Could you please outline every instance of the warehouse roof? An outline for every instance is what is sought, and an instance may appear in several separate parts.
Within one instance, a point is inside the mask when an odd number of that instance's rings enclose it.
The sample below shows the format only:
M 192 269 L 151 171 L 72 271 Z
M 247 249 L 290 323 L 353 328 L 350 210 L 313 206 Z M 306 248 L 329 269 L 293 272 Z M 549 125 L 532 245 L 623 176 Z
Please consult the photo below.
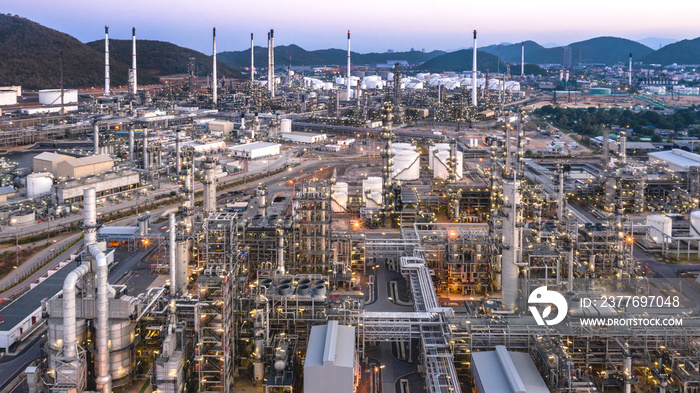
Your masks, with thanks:
M 49 161 L 64 160 L 72 158 L 72 157 L 51 152 L 43 152 L 34 157 L 34 159 L 44 160 L 45 161 Z
M 352 326 L 340 326 L 338 321 L 329 321 L 328 325 L 317 326 L 313 326 L 309 338 L 304 366 L 304 368 L 311 367 L 320 367 L 326 365 L 332 365 L 338 367 L 348 367 L 352 369 L 354 362 L 355 328 Z
M 472 352 L 472 369 L 478 391 L 484 393 L 549 393 L 549 390 L 532 359 L 528 353 L 508 351 L 505 346 L 496 346 L 496 351 L 478 352 Z
M 235 145 L 230 147 L 230 149 L 238 151 L 249 151 L 271 147 L 277 146 L 281 146 L 280 144 L 268 142 L 251 142 L 253 143 Z
M 688 169 L 694 166 L 700 166 L 700 155 L 692 153 L 679 149 L 674 149 L 668 151 L 654 152 L 647 154 L 651 157 L 660 160 L 666 161 L 667 163 Z
M 114 162 L 109 156 L 104 154 L 95 155 L 77 158 L 72 158 L 66 161 L 74 167 L 77 167 L 87 165 L 93 165 L 106 162 Z
M 16 190 L 11 186 L 4 186 L 0 187 L 0 195 L 7 195 L 11 194 L 16 193 Z

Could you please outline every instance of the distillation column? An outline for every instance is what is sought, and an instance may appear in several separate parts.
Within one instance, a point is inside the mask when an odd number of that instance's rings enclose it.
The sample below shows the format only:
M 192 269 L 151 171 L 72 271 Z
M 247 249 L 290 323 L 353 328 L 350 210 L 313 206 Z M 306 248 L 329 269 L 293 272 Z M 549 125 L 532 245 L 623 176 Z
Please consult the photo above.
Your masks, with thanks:
M 476 107 L 478 106 L 477 97 L 477 32 L 478 31 L 474 30 L 473 35 L 473 56 L 472 79 L 472 106 Z
M 503 220 L 503 239 L 502 262 L 502 298 L 503 304 L 506 310 L 511 311 L 515 310 L 517 298 L 519 290 L 519 272 L 520 230 L 518 219 L 518 206 L 520 199 L 517 180 L 504 182 L 503 187 L 503 209 L 505 216 Z
M 204 215 L 207 216 L 216 210 L 216 178 L 215 174 L 216 162 L 213 158 L 208 157 L 203 161 L 204 179 L 203 183 L 204 187 L 203 195 L 203 203 Z
M 217 65 L 216 42 L 216 29 L 214 26 L 213 31 L 213 60 L 212 83 L 212 101 L 215 107 L 217 104 L 217 90 L 218 86 L 217 71 Z
M 97 121 L 93 122 L 93 144 L 94 142 L 93 152 L 94 156 L 99 154 L 99 126 L 97 122 L 95 122 Z

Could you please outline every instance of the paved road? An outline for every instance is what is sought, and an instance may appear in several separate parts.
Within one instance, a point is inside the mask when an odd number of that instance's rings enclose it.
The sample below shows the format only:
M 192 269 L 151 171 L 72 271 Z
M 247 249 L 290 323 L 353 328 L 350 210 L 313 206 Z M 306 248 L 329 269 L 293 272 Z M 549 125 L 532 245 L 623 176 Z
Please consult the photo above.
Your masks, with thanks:
M 38 358 L 41 353 L 40 349 L 45 339 L 45 334 L 42 332 L 37 335 L 20 353 L 15 356 L 5 358 L 0 363 L 0 391 L 6 387 L 9 383 L 20 375 L 32 361 Z
M 700 270 L 700 265 L 696 264 L 671 264 L 658 261 L 652 256 L 637 248 L 634 248 L 634 257 L 654 272 L 654 275 L 650 278 L 664 283 L 669 287 L 677 291 L 680 290 L 683 296 L 695 303 L 694 306 L 696 307 L 700 306 L 700 290 L 689 282 L 687 286 L 685 280 L 679 277 L 676 271 L 693 271 Z

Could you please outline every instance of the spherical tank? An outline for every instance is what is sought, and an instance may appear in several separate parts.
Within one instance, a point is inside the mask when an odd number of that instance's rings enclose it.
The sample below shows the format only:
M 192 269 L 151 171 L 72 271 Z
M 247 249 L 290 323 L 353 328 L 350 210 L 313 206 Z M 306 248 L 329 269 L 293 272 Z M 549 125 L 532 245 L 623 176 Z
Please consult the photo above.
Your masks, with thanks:
M 397 150 L 394 156 L 394 163 L 392 173 L 392 178 L 395 180 L 408 181 L 420 179 L 420 164 L 419 155 L 416 151 L 410 150 Z

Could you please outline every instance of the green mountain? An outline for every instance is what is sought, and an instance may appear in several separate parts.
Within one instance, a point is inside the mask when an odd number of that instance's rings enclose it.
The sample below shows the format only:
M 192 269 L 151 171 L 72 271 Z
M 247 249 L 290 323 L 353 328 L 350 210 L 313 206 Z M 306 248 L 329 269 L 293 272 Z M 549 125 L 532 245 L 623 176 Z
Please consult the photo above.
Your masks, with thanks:
M 290 58 L 292 66 L 329 65 L 345 65 L 347 60 L 347 51 L 340 49 L 328 49 L 308 51 L 296 45 L 275 46 L 275 61 L 277 67 L 283 67 L 290 64 Z M 351 51 L 351 59 L 352 65 L 373 65 L 393 60 L 405 60 L 411 63 L 421 63 L 445 53 L 441 51 L 424 52 L 416 51 L 384 53 L 372 53 L 362 54 Z M 250 49 L 239 51 L 228 51 L 217 54 L 219 60 L 235 69 L 247 69 L 250 65 Z M 256 67 L 267 68 L 267 48 L 256 46 L 254 50 L 255 62 Z
M 0 14 L 0 85 L 21 85 L 26 88 L 31 89 L 60 87 L 60 51 L 63 50 L 63 73 L 65 87 L 69 88 L 93 86 L 102 86 L 104 79 L 104 55 L 68 35 L 46 27 L 27 19 L 16 16 Z M 126 84 L 128 67 L 124 64 L 116 62 L 112 64 L 113 84 Z
M 138 80 L 139 84 L 145 84 L 148 79 L 153 79 L 163 75 L 188 73 L 189 58 L 195 58 L 195 68 L 197 75 L 203 76 L 212 74 L 212 57 L 199 52 L 167 42 L 151 40 L 138 40 L 137 42 L 137 60 Z M 132 40 L 124 40 L 110 39 L 110 63 L 113 59 L 118 62 L 131 65 Z M 217 58 L 217 77 L 242 77 L 241 73 L 232 69 Z M 104 39 L 86 43 L 86 45 L 97 51 L 104 51 Z
M 659 64 L 666 65 L 675 63 L 680 64 L 700 64 L 700 37 L 690 40 L 683 40 L 663 47 L 657 51 L 650 54 L 642 59 L 645 64 Z
M 572 43 L 567 46 L 571 48 L 571 60 L 575 63 L 599 63 L 606 64 L 627 63 L 629 56 L 631 52 L 634 58 L 639 59 L 652 53 L 652 49 L 637 42 L 621 38 L 613 37 L 596 37 L 588 40 Z M 561 64 L 563 57 L 564 47 L 557 47 L 553 48 L 543 48 L 530 53 L 526 49 L 526 61 L 531 63 L 544 64 L 552 63 L 557 64 Z
M 470 71 L 472 68 L 473 52 L 471 48 L 467 50 L 461 50 L 444 54 L 427 61 L 417 68 L 421 70 L 432 72 L 455 71 Z M 497 57 L 491 54 L 477 50 L 477 66 L 478 70 L 483 72 L 487 69 L 495 73 L 499 66 Z M 502 62 L 499 69 L 505 70 L 505 66 Z
M 501 61 L 511 63 L 520 63 L 521 59 L 522 43 L 518 43 L 516 44 L 501 44 L 499 49 L 499 45 L 492 45 L 481 48 L 477 51 L 483 51 L 499 57 L 499 51 Z M 546 48 L 533 41 L 525 41 L 524 44 L 525 48 L 526 64 L 529 62 L 532 63 L 531 54 Z

